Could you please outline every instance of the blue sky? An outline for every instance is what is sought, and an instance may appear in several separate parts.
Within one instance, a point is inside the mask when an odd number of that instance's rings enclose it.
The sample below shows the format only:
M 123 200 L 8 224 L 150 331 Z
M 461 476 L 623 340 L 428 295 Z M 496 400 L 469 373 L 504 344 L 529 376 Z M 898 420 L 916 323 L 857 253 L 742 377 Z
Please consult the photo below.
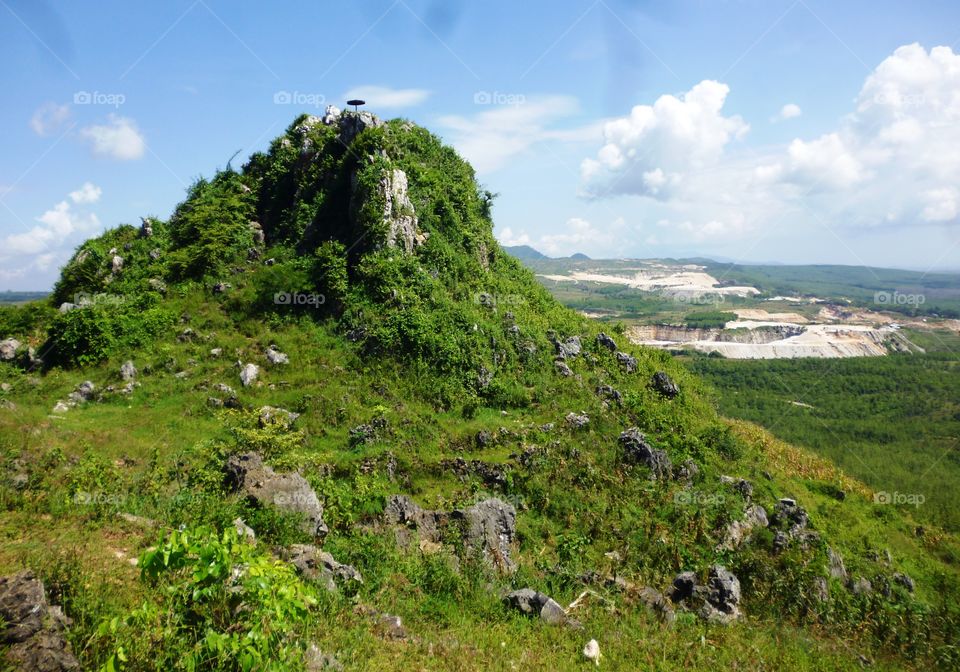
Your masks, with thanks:
M 496 233 L 504 243 L 529 243 L 555 256 L 581 251 L 596 257 L 701 255 L 760 262 L 869 264 L 913 268 L 960 268 L 960 158 L 945 150 L 960 140 L 960 6 L 950 2 L 715 0 L 658 2 L 616 0 L 552 1 L 363 0 L 332 3 L 273 3 L 179 0 L 164 3 L 0 0 L 0 53 L 4 104 L 0 109 L 0 289 L 47 289 L 77 244 L 108 226 L 138 222 L 140 215 L 168 216 L 194 177 L 210 174 L 240 149 L 237 165 L 280 133 L 299 112 L 316 112 L 358 90 L 380 116 L 407 116 L 442 136 L 475 164 L 481 181 L 500 195 L 495 208 Z

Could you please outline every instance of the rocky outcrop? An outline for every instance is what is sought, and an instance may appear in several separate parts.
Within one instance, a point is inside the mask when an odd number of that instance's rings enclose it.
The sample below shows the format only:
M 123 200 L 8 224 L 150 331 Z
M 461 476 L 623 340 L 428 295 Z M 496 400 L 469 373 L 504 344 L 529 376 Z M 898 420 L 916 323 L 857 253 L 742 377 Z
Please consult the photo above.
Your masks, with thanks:
M 289 364 L 289 359 L 288 355 L 278 350 L 275 345 L 271 344 L 265 351 L 265 355 L 269 362 L 274 365 Z
M 731 523 L 727 528 L 723 540 L 717 547 L 717 551 L 727 551 L 734 550 L 746 541 L 754 530 L 767 527 L 769 523 L 766 512 L 762 506 L 756 505 L 750 505 L 746 510 L 742 518 Z
M 416 246 L 425 241 L 425 236 L 417 230 L 418 219 L 414 207 L 408 193 L 408 179 L 406 173 L 398 168 L 386 168 L 382 172 L 372 194 L 361 188 L 357 175 L 353 179 L 350 212 L 355 224 L 364 205 L 371 200 L 382 204 L 383 209 L 378 216 L 383 225 L 383 230 L 381 238 L 375 241 L 375 245 L 399 248 L 408 253 L 412 253 Z
M 700 616 L 708 621 L 724 624 L 732 622 L 740 617 L 739 605 L 741 598 L 741 590 L 740 583 L 735 575 L 719 565 L 715 565 L 710 568 L 705 594 L 705 601 L 699 612 Z
M 301 529 L 308 534 L 317 537 L 324 537 L 329 530 L 323 520 L 323 507 L 316 494 L 305 479 L 298 473 L 277 473 L 270 467 L 264 464 L 262 458 L 258 453 L 250 452 L 229 457 L 226 464 L 226 482 L 229 488 L 259 506 L 269 506 L 283 512 L 299 515 L 302 519 Z
M 247 387 L 253 384 L 257 379 L 259 375 L 259 367 L 252 363 L 248 363 L 242 366 L 240 373 L 240 378 L 244 387 Z
M 650 479 L 655 480 L 665 480 L 670 478 L 672 474 L 672 465 L 668 455 L 662 450 L 655 449 L 647 443 L 645 435 L 635 426 L 621 433 L 618 440 L 623 451 L 624 458 L 627 462 L 647 466 L 650 470 Z
M 582 345 L 579 336 L 572 336 L 562 341 L 558 340 L 553 340 L 557 358 L 561 360 L 569 359 L 573 359 L 580 355 L 582 350 Z
M 502 572 L 511 573 L 517 568 L 511 554 L 511 548 L 516 538 L 516 512 L 514 507 L 496 498 L 489 498 L 464 509 L 459 509 L 449 512 L 425 510 L 404 494 L 389 497 L 384 515 L 385 522 L 406 529 L 416 530 L 422 542 L 437 544 L 444 540 L 445 533 L 449 536 L 448 524 L 455 522 L 460 524 L 463 545 L 468 554 L 479 557 L 488 565 Z
M 0 645 L 6 646 L 5 661 L 12 669 L 27 672 L 59 672 L 81 669 L 64 634 L 66 628 L 70 623 L 59 607 L 50 605 L 47 600 L 43 583 L 29 569 L 13 575 L 0 578 Z
M 626 373 L 634 373 L 637 369 L 637 360 L 632 356 L 624 352 L 618 351 L 615 354 L 616 359 L 622 368 Z
M 364 111 L 357 112 L 347 111 L 333 115 L 328 107 L 327 113 L 324 117 L 324 124 L 328 118 L 339 123 L 340 134 L 339 135 L 340 142 L 345 145 L 349 145 L 359 133 L 368 128 L 376 128 L 382 126 L 383 122 L 378 117 L 371 113 Z
M 137 370 L 134 364 L 131 360 L 128 360 L 123 363 L 120 370 L 120 374 L 123 381 L 130 382 L 136 378 L 137 374 Z
M 536 617 L 550 625 L 560 625 L 565 623 L 568 619 L 566 612 L 561 605 L 547 595 L 529 588 L 523 588 L 509 593 L 504 598 L 504 602 L 512 608 L 528 616 Z
M 282 557 L 291 563 L 304 578 L 318 583 L 331 592 L 349 585 L 363 583 L 362 575 L 352 566 L 340 563 L 329 553 L 312 545 L 302 544 L 296 544 L 282 551 Z
M 569 412 L 565 417 L 566 422 L 572 429 L 581 429 L 587 426 L 590 421 L 589 417 L 584 413 Z
M 679 388 L 669 376 L 663 370 L 654 374 L 650 384 L 653 389 L 664 397 L 672 399 L 679 395 Z
M 21 347 L 21 343 L 18 340 L 11 338 L 0 341 L 0 361 L 12 361 L 15 359 L 17 350 Z

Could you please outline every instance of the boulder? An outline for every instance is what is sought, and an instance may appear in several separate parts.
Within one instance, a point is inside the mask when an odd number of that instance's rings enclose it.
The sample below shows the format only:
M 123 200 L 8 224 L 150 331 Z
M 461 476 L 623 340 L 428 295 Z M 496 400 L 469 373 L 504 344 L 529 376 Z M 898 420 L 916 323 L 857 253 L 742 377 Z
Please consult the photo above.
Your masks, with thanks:
M 11 338 L 0 341 L 0 360 L 5 361 L 13 361 L 16 356 L 16 351 L 21 347 L 21 343 L 18 340 Z
M 642 587 L 639 592 L 639 599 L 644 604 L 648 611 L 654 615 L 660 620 L 666 623 L 670 623 L 674 622 L 676 617 L 671 602 L 659 591 L 650 587 Z
M 120 369 L 120 373 L 122 380 L 129 382 L 134 380 L 137 374 L 137 370 L 134 364 L 131 360 L 128 360 L 123 363 Z
M 270 363 L 276 365 L 287 364 L 289 363 L 289 359 L 288 355 L 278 350 L 275 345 L 270 345 L 265 352 L 266 357 Z
M 651 469 L 650 479 L 655 480 L 662 480 L 669 479 L 672 474 L 672 464 L 665 451 L 652 448 L 647 442 L 644 434 L 637 427 L 632 427 L 619 434 L 619 442 L 623 450 L 626 461 L 647 466 Z
M 807 527 L 809 521 L 807 512 L 803 508 L 799 506 L 795 500 L 788 498 L 782 498 L 778 501 L 770 521 L 771 526 L 786 532 L 791 539 L 802 537 L 804 531 Z
M 606 348 L 611 351 L 616 351 L 617 347 L 616 343 L 611 337 L 601 331 L 596 338 L 598 344 Z
M 245 387 L 252 385 L 257 380 L 259 373 L 259 367 L 252 363 L 248 363 L 242 367 L 240 374 L 240 378 L 243 385 Z
M 225 293 L 233 287 L 230 283 L 223 282 L 219 282 L 214 284 L 212 289 L 214 294 L 221 294 Z
M 270 406 L 264 406 L 259 409 L 258 421 L 261 429 L 271 425 L 279 425 L 285 428 L 289 428 L 301 415 L 282 408 Z
M 915 581 L 907 574 L 898 572 L 893 575 L 893 581 L 898 584 L 904 587 L 908 592 L 913 593 L 915 590 Z
M 233 522 L 234 528 L 240 537 L 250 543 L 256 543 L 256 535 L 254 530 L 246 524 L 242 518 L 238 517 Z
M 141 222 L 142 222 L 139 234 L 141 238 L 148 238 L 152 237 L 154 233 L 151 219 L 145 217 L 141 217 Z
M 305 672 L 321 672 L 325 671 L 334 672 L 343 672 L 343 666 L 334 656 L 322 652 L 315 643 L 311 643 L 304 652 L 304 668 Z
M 582 653 L 585 659 L 593 662 L 599 667 L 599 662 L 602 655 L 600 651 L 599 645 L 596 639 L 591 639 L 584 647 Z
M 708 621 L 724 624 L 734 621 L 740 617 L 739 603 L 741 598 L 741 589 L 739 581 L 736 576 L 720 565 L 715 565 L 710 568 L 706 593 L 706 600 L 699 613 L 701 617 Z
M 555 340 L 554 343 L 558 359 L 572 359 L 577 357 L 582 352 L 582 345 L 579 336 L 572 336 L 563 341 Z
M 162 280 L 158 278 L 152 278 L 148 280 L 148 285 L 150 289 L 156 292 L 163 294 L 167 293 L 167 287 L 166 283 Z
M 637 369 L 637 361 L 633 356 L 621 351 L 614 353 L 617 360 L 626 373 L 634 373 Z
M 83 382 L 75 388 L 75 390 L 68 395 L 70 401 L 77 403 L 81 403 L 89 401 L 93 399 L 96 387 L 94 383 L 88 380 Z
M 871 582 L 867 579 L 863 577 L 858 577 L 857 579 L 848 581 L 848 587 L 854 595 L 870 595 L 873 591 L 873 587 Z
M 651 380 L 651 387 L 660 394 L 665 397 L 671 399 L 676 397 L 679 393 L 679 388 L 665 372 L 660 371 L 654 374 Z
M 59 672 L 81 669 L 64 634 L 69 621 L 59 607 L 49 605 L 43 583 L 28 569 L 16 574 L 0 578 L 0 645 L 7 647 L 4 658 L 6 663 L 14 670 L 34 672 Z
M 565 416 L 565 420 L 569 426 L 575 429 L 580 429 L 587 426 L 590 421 L 589 417 L 584 413 L 580 413 L 570 412 Z
M 573 375 L 573 372 L 570 368 L 566 363 L 566 362 L 558 358 L 554 363 L 555 369 L 559 374 L 565 377 L 569 377 Z
M 618 405 L 622 405 L 623 398 L 620 392 L 609 385 L 599 385 L 596 390 L 597 395 L 603 399 L 614 403 Z
M 301 527 L 306 533 L 316 537 L 324 537 L 329 530 L 323 520 L 323 507 L 317 495 L 303 476 L 295 472 L 277 473 L 270 467 L 264 464 L 262 458 L 258 453 L 250 452 L 229 457 L 226 464 L 226 480 L 228 487 L 258 506 L 270 506 L 280 511 L 299 515 L 303 520 Z
M 410 497 L 403 495 L 393 495 L 388 499 L 384 514 L 385 521 L 389 524 L 401 526 L 417 530 L 421 538 L 433 542 L 440 542 L 440 526 L 447 516 L 443 513 L 424 509 L 415 503 Z
M 119 273 L 123 269 L 124 263 L 124 259 L 118 255 L 114 255 L 111 259 L 111 269 L 113 274 Z
M 514 507 L 496 498 L 489 498 L 468 508 L 454 512 L 455 516 L 465 520 L 464 545 L 469 551 L 480 554 L 484 561 L 503 572 L 514 572 L 517 566 L 511 557 L 511 547 L 516 537 L 516 511 Z
M 550 625 L 559 625 L 567 622 L 567 616 L 565 610 L 555 600 L 540 592 L 529 588 L 525 588 L 508 593 L 503 600 L 510 607 L 517 610 L 526 615 L 539 618 Z
M 358 584 L 363 583 L 362 575 L 352 566 L 340 563 L 329 553 L 312 545 L 302 544 L 295 544 L 282 552 L 282 556 L 293 565 L 304 578 L 319 583 L 332 592 L 351 583 Z
M 727 528 L 723 541 L 717 546 L 717 551 L 727 551 L 734 550 L 747 540 L 754 530 L 767 527 L 769 523 L 765 509 L 758 505 L 747 506 L 744 517 L 731 523 Z
M 698 581 L 696 573 L 692 571 L 685 571 L 680 573 L 675 577 L 671 588 L 668 592 L 669 598 L 675 603 L 690 599 L 694 596 L 698 585 Z
M 848 581 L 848 574 L 843 559 L 840 554 L 831 548 L 827 548 L 828 566 L 829 575 L 834 578 L 844 582 Z

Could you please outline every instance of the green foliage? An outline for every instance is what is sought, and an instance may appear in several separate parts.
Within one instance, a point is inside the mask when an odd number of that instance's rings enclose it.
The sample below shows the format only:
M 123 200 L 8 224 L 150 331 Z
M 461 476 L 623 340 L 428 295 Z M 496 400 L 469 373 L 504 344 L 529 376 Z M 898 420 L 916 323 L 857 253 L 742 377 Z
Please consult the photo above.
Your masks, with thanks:
M 186 200 L 177 207 L 170 221 L 170 238 L 173 248 L 170 261 L 170 269 L 175 278 L 197 278 L 222 274 L 229 264 L 245 258 L 246 250 L 254 244 L 249 224 L 254 214 L 254 197 L 240 174 L 233 171 L 221 171 L 210 181 L 201 178 L 191 186 Z
M 689 327 L 705 329 L 716 328 L 723 328 L 727 322 L 736 320 L 737 317 L 735 313 L 719 311 L 702 311 L 688 314 L 684 318 L 685 325 Z
M 143 580 L 162 590 L 160 603 L 147 601 L 124 617 L 116 617 L 103 623 L 98 634 L 115 642 L 114 651 L 101 670 L 198 670 L 285 671 L 302 667 L 304 643 L 300 635 L 317 612 L 318 600 L 314 590 L 300 582 L 291 566 L 278 560 L 243 539 L 231 528 L 219 534 L 209 528 L 175 531 L 155 550 L 148 551 L 139 559 Z

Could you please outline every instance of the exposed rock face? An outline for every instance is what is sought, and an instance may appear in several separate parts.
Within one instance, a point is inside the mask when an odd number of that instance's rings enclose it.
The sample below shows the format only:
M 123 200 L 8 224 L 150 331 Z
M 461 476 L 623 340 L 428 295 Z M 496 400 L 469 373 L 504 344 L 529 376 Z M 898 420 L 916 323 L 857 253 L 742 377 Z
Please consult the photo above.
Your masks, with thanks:
M 681 602 L 693 597 L 698 584 L 696 573 L 692 571 L 685 571 L 678 574 L 673 581 L 672 587 L 668 594 L 670 598 L 673 602 Z
M 334 559 L 332 555 L 312 545 L 296 544 L 283 551 L 284 558 L 293 564 L 301 575 L 310 580 L 325 586 L 331 592 L 350 583 L 363 583 L 362 577 L 359 572 L 352 566 L 340 563 Z
M 706 600 L 700 611 L 701 617 L 709 621 L 721 623 L 728 623 L 740 617 L 739 603 L 741 598 L 741 587 L 737 577 L 720 565 L 714 565 L 710 569 L 707 585 Z
M 266 357 L 271 364 L 276 365 L 287 364 L 289 363 L 289 359 L 288 355 L 278 350 L 275 345 L 270 345 L 265 352 Z
M 587 426 L 589 423 L 589 417 L 584 413 L 580 413 L 570 412 L 565 416 L 565 420 L 569 426 L 575 429 L 580 429 Z
M 848 581 L 848 574 L 842 558 L 839 553 L 835 552 L 832 548 L 827 548 L 828 563 L 829 563 L 828 567 L 830 576 L 844 582 Z
M 598 334 L 596 339 L 599 344 L 604 347 L 612 351 L 616 351 L 617 345 L 613 338 L 602 332 Z
M 560 625 L 567 621 L 566 611 L 554 600 L 545 594 L 529 588 L 524 588 L 505 595 L 504 603 L 526 615 L 539 618 L 550 625 Z
M 601 398 L 614 403 L 618 405 L 622 405 L 623 398 L 620 392 L 609 385 L 601 385 L 597 387 L 596 394 L 601 397 Z
M 336 120 L 339 124 L 340 131 L 339 138 L 344 145 L 349 145 L 358 134 L 367 128 L 374 128 L 382 126 L 383 122 L 376 116 L 366 111 L 356 112 L 347 110 L 336 115 Z M 325 121 L 328 116 L 332 116 L 328 107 L 328 113 L 324 118 Z
M 120 371 L 122 380 L 129 382 L 134 380 L 137 374 L 137 370 L 134 364 L 131 360 L 128 360 L 122 364 Z
M 281 511 L 298 514 L 303 518 L 302 529 L 307 533 L 317 537 L 324 537 L 329 530 L 323 520 L 323 507 L 316 494 L 305 479 L 298 473 L 277 473 L 270 467 L 264 464 L 262 458 L 259 454 L 251 452 L 232 456 L 226 462 L 226 480 L 229 487 L 260 506 L 271 506 Z
M 248 363 L 241 368 L 240 377 L 242 384 L 246 387 L 251 385 L 256 381 L 259 374 L 259 367 L 252 363 Z
M 64 631 L 69 622 L 59 607 L 48 605 L 43 584 L 29 569 L 14 575 L 0 578 L 0 644 L 8 647 L 4 660 L 15 670 L 26 672 L 58 672 L 81 669 L 64 635 Z
M 444 525 L 453 520 L 463 521 L 463 543 L 468 552 L 477 554 L 491 566 L 503 572 L 510 573 L 517 568 L 511 556 L 511 546 L 516 536 L 516 512 L 514 507 L 496 498 L 486 499 L 470 507 L 449 512 L 425 510 L 403 494 L 389 497 L 384 515 L 387 523 L 417 530 L 421 541 L 436 544 L 442 541 Z
M 663 396 L 671 399 L 676 397 L 679 393 L 679 388 L 665 372 L 660 371 L 654 374 L 651 380 L 651 387 Z
M 670 479 L 672 472 L 672 464 L 665 451 L 652 448 L 647 442 L 644 434 L 635 426 L 619 434 L 619 442 L 624 452 L 625 459 L 629 462 L 643 464 L 651 469 L 651 479 L 656 480 Z
M 12 361 L 16 356 L 16 351 L 21 347 L 21 343 L 15 339 L 10 338 L 0 341 L 0 360 L 5 361 Z
M 142 222 L 139 234 L 141 238 L 147 238 L 152 237 L 154 233 L 151 220 L 149 218 L 141 217 L 141 222 Z
M 558 359 L 573 359 L 580 355 L 582 349 L 582 345 L 579 336 L 573 336 L 563 341 L 554 340 L 554 344 Z
M 466 522 L 464 541 L 466 547 L 474 552 L 479 552 L 487 563 L 504 572 L 513 572 L 517 568 L 511 557 L 511 546 L 514 541 L 516 532 L 516 512 L 513 506 L 495 498 L 491 498 L 480 502 L 464 510 L 457 512 Z
M 752 532 L 756 529 L 767 527 L 768 523 L 766 512 L 762 506 L 756 505 L 750 505 L 746 510 L 742 519 L 733 522 L 728 526 L 723 540 L 717 547 L 717 551 L 734 550 L 747 540 Z
M 915 581 L 907 574 L 898 572 L 893 575 L 893 581 L 906 588 L 908 592 L 913 593 L 915 589 Z
M 618 351 L 615 354 L 617 360 L 626 373 L 634 373 L 637 369 L 637 360 L 632 356 L 624 352 Z
M 425 240 L 424 236 L 417 231 L 418 220 L 413 204 L 409 197 L 407 175 L 403 170 L 396 168 L 384 170 L 376 186 L 376 194 L 369 194 L 360 189 L 355 175 L 353 182 L 353 191 L 350 207 L 350 211 L 355 219 L 360 210 L 364 201 L 369 198 L 376 198 L 383 201 L 383 211 L 380 216 L 385 227 L 384 238 L 378 243 L 387 247 L 398 247 L 408 253 Z

